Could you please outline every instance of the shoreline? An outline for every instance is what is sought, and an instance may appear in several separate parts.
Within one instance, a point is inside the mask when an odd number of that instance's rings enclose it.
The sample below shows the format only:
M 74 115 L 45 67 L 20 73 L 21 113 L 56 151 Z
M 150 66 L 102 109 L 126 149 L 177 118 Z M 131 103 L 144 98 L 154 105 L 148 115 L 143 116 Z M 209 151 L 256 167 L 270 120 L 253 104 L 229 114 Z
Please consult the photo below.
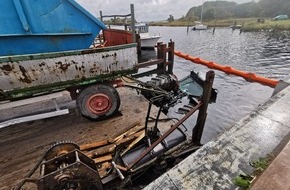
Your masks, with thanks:
M 284 20 L 274 21 L 268 18 L 267 19 L 255 18 L 231 18 L 233 19 L 218 20 L 204 21 L 203 23 L 209 27 L 228 27 L 228 28 L 236 23 L 238 25 L 242 25 L 243 27 L 243 32 L 247 32 L 266 31 L 270 31 L 274 30 L 281 31 L 290 31 L 290 19 L 286 20 Z M 150 22 L 149 25 L 152 26 L 161 26 L 180 27 L 185 27 L 189 26 L 190 27 L 194 25 L 194 21 L 176 20 L 177 21 L 169 22 Z

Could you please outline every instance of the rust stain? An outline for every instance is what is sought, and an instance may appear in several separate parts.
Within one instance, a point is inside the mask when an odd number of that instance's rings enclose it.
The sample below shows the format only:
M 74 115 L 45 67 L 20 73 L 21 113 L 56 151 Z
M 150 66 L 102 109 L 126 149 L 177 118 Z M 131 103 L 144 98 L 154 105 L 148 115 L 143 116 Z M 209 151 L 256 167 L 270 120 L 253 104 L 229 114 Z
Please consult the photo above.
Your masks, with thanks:
M 63 69 L 61 70 L 66 71 L 70 65 L 71 64 L 61 64 L 60 69 Z
M 63 63 L 60 61 L 56 63 L 56 66 L 57 64 L 62 71 L 60 72 L 64 71 L 64 72 L 68 69 L 71 64 L 69 63 Z
M 19 67 L 22 74 L 24 78 L 22 78 L 18 79 L 22 82 L 30 84 L 32 82 L 30 78 L 27 74 L 27 73 L 26 69 L 22 66 L 20 65 Z
M 13 70 L 15 68 L 12 66 L 8 65 L 4 65 L 0 67 L 0 69 L 2 69 L 4 71 L 8 71 L 9 72 Z
M 105 58 L 112 57 L 116 57 L 117 55 L 116 51 L 115 53 L 111 54 L 108 54 L 102 55 L 103 60 Z
M 45 62 L 41 62 L 39 65 L 39 67 L 45 66 L 47 64 Z
M 96 62 L 95 61 L 92 68 L 90 68 L 89 73 L 93 74 L 98 72 L 101 68 L 97 66 Z
M 88 71 L 92 74 L 96 73 L 100 70 L 97 68 L 92 68 Z

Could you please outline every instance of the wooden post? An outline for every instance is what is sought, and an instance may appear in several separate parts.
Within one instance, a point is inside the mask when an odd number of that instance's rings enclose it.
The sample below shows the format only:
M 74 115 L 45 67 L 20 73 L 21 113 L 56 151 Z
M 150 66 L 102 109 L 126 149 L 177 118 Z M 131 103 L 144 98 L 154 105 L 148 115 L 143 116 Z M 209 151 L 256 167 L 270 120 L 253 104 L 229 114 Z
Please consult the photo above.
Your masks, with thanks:
M 136 38 L 137 48 L 138 59 L 140 57 L 142 53 L 141 48 L 141 42 L 140 35 L 138 34 L 136 34 Z
M 169 49 L 168 56 L 168 64 L 169 62 L 168 68 L 168 72 L 169 74 L 173 74 L 174 58 L 174 44 L 175 46 L 174 42 L 170 41 L 168 45 Z
M 215 24 L 213 30 L 213 35 L 215 32 L 217 20 L 215 20 Z
M 159 75 L 161 72 L 162 74 L 166 73 L 166 53 L 167 55 L 166 48 L 166 44 L 161 43 L 157 43 L 157 59 L 161 59 L 163 60 L 162 63 L 158 64 L 157 67 L 157 68 L 159 72 L 158 71 Z
M 240 28 L 240 33 L 238 34 L 241 34 L 243 32 L 244 24 L 243 22 L 241 29 Z
M 211 92 L 215 74 L 214 71 L 211 70 L 207 72 L 206 76 L 206 80 L 204 86 L 203 92 L 202 99 L 201 98 L 202 105 L 199 110 L 197 121 L 197 122 L 192 132 L 192 142 L 196 145 L 201 145 L 201 140 L 203 132 L 205 121 L 206 121 L 208 104 L 211 96 Z
M 162 47 L 161 47 L 163 43 L 162 42 L 158 42 L 157 45 L 157 59 L 163 59 L 162 56 Z M 161 63 L 157 65 L 157 69 L 160 70 L 162 67 L 162 63 Z
M 163 60 L 162 67 L 162 74 L 166 74 L 166 68 L 167 64 L 166 66 L 167 62 L 167 50 L 166 52 L 167 45 L 166 44 L 162 44 L 161 48 L 162 50 L 162 56 Z

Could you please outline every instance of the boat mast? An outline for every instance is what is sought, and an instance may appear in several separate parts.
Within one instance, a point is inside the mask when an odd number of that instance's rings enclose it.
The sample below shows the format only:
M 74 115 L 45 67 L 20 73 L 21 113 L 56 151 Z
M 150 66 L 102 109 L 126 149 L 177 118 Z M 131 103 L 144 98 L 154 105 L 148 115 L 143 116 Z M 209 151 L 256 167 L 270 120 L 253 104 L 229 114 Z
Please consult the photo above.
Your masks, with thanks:
M 202 22 L 203 18 L 203 6 L 204 2 L 202 1 L 201 13 L 200 22 Z

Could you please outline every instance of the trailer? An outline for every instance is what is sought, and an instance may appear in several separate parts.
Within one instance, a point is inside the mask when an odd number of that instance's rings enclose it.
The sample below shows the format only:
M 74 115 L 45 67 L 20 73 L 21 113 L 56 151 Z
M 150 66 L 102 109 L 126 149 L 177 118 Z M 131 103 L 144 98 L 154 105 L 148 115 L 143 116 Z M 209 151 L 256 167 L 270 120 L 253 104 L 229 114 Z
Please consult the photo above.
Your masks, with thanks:
M 120 98 L 118 93 L 113 86 L 117 83 L 116 78 L 134 72 L 138 61 L 137 51 L 135 43 L 131 43 L 118 45 L 111 43 L 109 47 L 91 47 L 95 39 L 99 34 L 101 30 L 106 30 L 106 26 L 100 21 L 84 9 L 73 0 L 54 0 L 46 1 L 24 0 L 5 0 L 0 9 L 0 83 L 0 101 L 13 101 L 64 90 L 68 90 L 71 94 L 71 97 L 76 100 L 77 105 L 82 115 L 91 119 L 104 119 L 114 114 L 118 109 L 120 105 Z M 111 34 L 107 30 L 106 34 Z

